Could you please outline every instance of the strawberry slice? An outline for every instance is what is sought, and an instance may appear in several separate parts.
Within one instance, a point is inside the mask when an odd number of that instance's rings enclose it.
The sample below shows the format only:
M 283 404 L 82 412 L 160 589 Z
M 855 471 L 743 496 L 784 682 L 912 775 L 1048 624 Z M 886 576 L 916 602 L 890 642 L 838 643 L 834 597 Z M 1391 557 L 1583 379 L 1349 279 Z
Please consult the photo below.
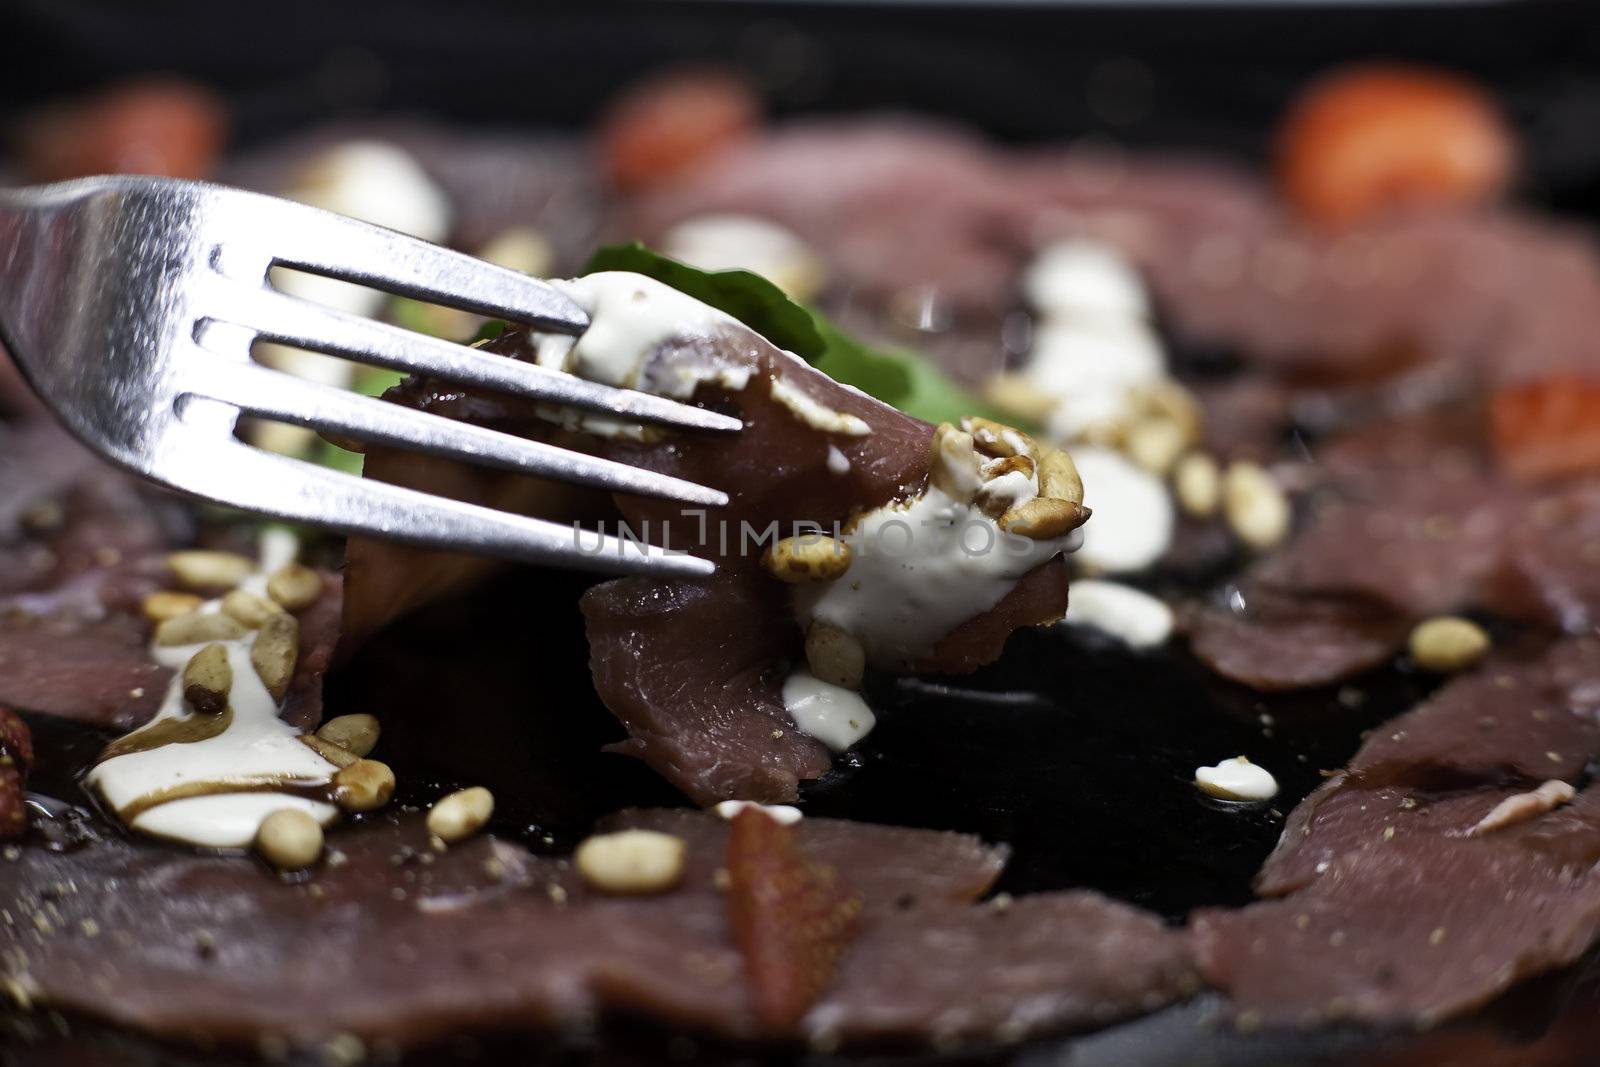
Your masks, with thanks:
M 834 868 L 810 860 L 790 829 L 751 805 L 741 811 L 732 822 L 728 845 L 729 886 L 726 904 L 734 939 L 742 953 L 761 1022 L 777 1031 L 793 1026 L 831 984 L 840 958 L 857 929 L 862 901 L 841 884 Z
M 1530 481 L 1600 471 L 1600 380 L 1563 376 L 1501 389 L 1492 400 L 1490 416 L 1493 443 L 1501 466 L 1516 479 Z

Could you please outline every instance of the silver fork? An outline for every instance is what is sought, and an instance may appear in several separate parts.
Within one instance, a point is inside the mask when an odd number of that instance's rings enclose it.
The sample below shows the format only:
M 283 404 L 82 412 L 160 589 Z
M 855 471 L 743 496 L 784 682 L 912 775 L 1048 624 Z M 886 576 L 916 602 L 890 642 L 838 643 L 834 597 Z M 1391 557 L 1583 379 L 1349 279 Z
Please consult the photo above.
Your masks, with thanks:
M 141 177 L 99 177 L 0 193 L 0 336 L 34 389 L 78 437 L 111 460 L 156 482 L 211 501 L 270 517 L 371 536 L 592 570 L 689 575 L 711 574 L 711 562 L 630 540 L 575 529 L 360 478 L 252 447 L 234 437 L 236 420 L 245 414 L 522 473 L 623 492 L 718 507 L 728 498 L 715 489 L 444 418 L 291 376 L 252 361 L 249 346 L 261 339 L 606 414 L 611 417 L 697 431 L 737 430 L 739 420 L 635 391 L 615 389 L 306 302 L 271 287 L 267 272 L 274 266 L 298 269 L 555 332 L 578 334 L 588 327 L 587 313 L 548 284 L 399 233 L 292 202 L 205 183 Z

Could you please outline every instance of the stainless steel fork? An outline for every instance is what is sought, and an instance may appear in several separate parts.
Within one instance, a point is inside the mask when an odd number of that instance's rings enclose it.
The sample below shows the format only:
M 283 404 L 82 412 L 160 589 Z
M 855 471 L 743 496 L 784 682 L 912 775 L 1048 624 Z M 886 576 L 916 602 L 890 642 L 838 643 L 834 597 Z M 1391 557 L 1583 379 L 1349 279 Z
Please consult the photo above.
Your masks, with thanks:
M 354 533 L 584 569 L 661 574 L 709 574 L 711 562 L 622 539 L 528 518 L 367 480 L 252 447 L 233 436 L 236 420 L 246 414 L 498 468 L 608 489 L 717 507 L 726 495 L 696 484 L 451 420 L 293 377 L 252 361 L 249 347 L 260 339 L 645 422 L 694 431 L 738 430 L 738 420 L 643 393 L 615 389 L 299 300 L 272 287 L 267 274 L 273 266 L 298 269 L 555 332 L 578 334 L 589 326 L 585 311 L 545 283 L 399 233 L 292 202 L 204 183 L 140 177 L 101 177 L 0 193 L 0 336 L 34 389 L 78 437 L 119 465 L 185 493 L 266 516 Z

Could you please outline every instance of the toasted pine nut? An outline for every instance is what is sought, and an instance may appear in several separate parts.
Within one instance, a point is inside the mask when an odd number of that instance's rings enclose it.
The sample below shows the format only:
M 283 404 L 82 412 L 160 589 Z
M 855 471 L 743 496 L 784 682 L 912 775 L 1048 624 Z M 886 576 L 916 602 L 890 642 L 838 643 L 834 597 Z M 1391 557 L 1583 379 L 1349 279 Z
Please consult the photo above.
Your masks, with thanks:
M 1090 515 L 1090 509 L 1072 501 L 1049 497 L 1037 497 L 1004 513 L 997 522 L 1001 530 L 1034 540 L 1049 540 L 1063 536 L 1084 523 Z
M 233 589 L 222 598 L 222 611 L 252 629 L 260 627 L 270 616 L 282 613 L 283 609 L 276 603 L 242 589 Z
M 932 455 L 930 467 L 930 482 L 955 500 L 964 503 L 971 502 L 981 483 L 978 459 L 972 436 L 948 423 L 943 423 L 936 428 L 932 441 Z
M 843 575 L 850 566 L 852 551 L 848 543 L 822 535 L 805 535 L 781 539 L 764 553 L 762 559 L 763 566 L 773 575 L 783 581 L 791 583 L 815 583 L 832 581 Z
M 247 557 L 235 553 L 205 550 L 186 550 L 170 553 L 166 560 L 168 566 L 183 586 L 193 589 L 216 589 L 236 586 L 257 569 L 255 563 Z
M 1143 468 L 1158 475 L 1165 475 L 1172 467 L 1188 443 L 1180 426 L 1174 421 L 1164 418 L 1146 418 L 1135 422 L 1125 431 L 1124 450 L 1133 461 Z
M 1409 639 L 1410 654 L 1415 663 L 1424 670 L 1439 673 L 1455 672 L 1474 665 L 1486 655 L 1491 645 L 1490 637 L 1481 627 L 1469 620 L 1453 616 L 1440 616 L 1423 621 L 1414 628 Z
M 207 645 L 190 658 L 183 671 L 184 698 L 197 713 L 216 714 L 227 708 L 233 683 L 233 673 L 227 650 L 222 644 L 214 643 Z
M 201 598 L 195 594 L 164 590 L 151 593 L 144 597 L 141 603 L 141 610 L 145 617 L 151 621 L 161 623 L 196 611 L 202 604 Z
M 652 894 L 672 889 L 682 880 L 686 861 L 686 843 L 678 837 L 661 832 L 635 829 L 590 837 L 579 845 L 574 855 L 575 865 L 586 883 L 596 891 L 612 894 Z
M 380 726 L 376 717 L 368 714 L 350 714 L 333 718 L 322 724 L 316 732 L 316 736 L 336 745 L 358 757 L 365 757 L 373 750 L 380 736 Z
M 1023 454 L 1006 457 L 991 459 L 981 465 L 980 474 L 985 481 L 990 481 L 1012 473 L 1019 473 L 1031 481 L 1035 474 L 1035 464 L 1032 458 Z
M 346 811 L 363 812 L 375 810 L 384 806 L 392 796 L 396 782 L 392 770 L 384 763 L 368 759 L 359 759 L 337 772 L 333 779 L 334 802 Z
M 482 787 L 471 787 L 450 794 L 436 802 L 426 818 L 428 831 L 448 844 L 456 843 L 473 835 L 483 828 L 493 812 L 494 800 L 490 791 Z
M 272 599 L 289 611 L 296 612 L 308 607 L 318 599 L 322 590 L 322 578 L 314 569 L 298 563 L 289 563 L 272 574 L 267 581 L 267 592 Z
M 246 628 L 229 616 L 218 613 L 201 613 L 195 612 L 168 620 L 158 625 L 155 635 L 156 644 L 169 647 L 239 639 L 247 634 Z
M 865 666 L 865 651 L 860 642 L 851 634 L 831 624 L 816 619 L 808 628 L 805 641 L 805 652 L 812 674 L 820 680 L 848 689 L 860 689 Z
M 1215 459 L 1205 452 L 1191 452 L 1182 457 L 1175 466 L 1172 476 L 1175 495 L 1184 512 L 1195 518 L 1210 518 L 1217 512 L 1221 493 L 1221 475 Z
M 1229 526 L 1240 540 L 1251 549 L 1263 551 L 1282 543 L 1290 532 L 1292 510 L 1287 496 L 1270 473 L 1257 463 L 1250 461 L 1235 461 L 1229 465 L 1223 480 L 1223 511 Z
M 264 819 L 258 829 L 255 840 L 256 850 L 274 867 L 285 871 L 305 869 L 315 863 L 323 850 L 324 836 L 321 826 L 307 813 L 298 809 L 288 808 L 273 812 Z
M 1018 454 L 1036 457 L 1040 449 L 1030 436 L 1010 426 L 981 417 L 973 416 L 963 420 L 963 428 L 972 435 L 977 450 L 993 457 L 1004 457 Z
M 302 734 L 297 738 L 328 762 L 341 769 L 349 766 L 356 762 L 359 757 L 335 743 L 312 734 Z
M 984 390 L 985 398 L 992 404 L 1015 414 L 1025 420 L 1040 424 L 1045 423 L 1059 402 L 1056 398 L 1041 390 L 1038 385 L 1025 375 L 1007 372 L 990 379 Z
M 298 656 L 299 628 L 296 620 L 288 614 L 279 614 L 270 617 L 261 625 L 251 649 L 251 662 L 261 680 L 275 700 L 282 700 L 294 673 Z
M 1039 495 L 1082 504 L 1084 493 L 1081 478 L 1069 453 L 1061 449 L 1048 448 L 1041 450 L 1038 465 Z

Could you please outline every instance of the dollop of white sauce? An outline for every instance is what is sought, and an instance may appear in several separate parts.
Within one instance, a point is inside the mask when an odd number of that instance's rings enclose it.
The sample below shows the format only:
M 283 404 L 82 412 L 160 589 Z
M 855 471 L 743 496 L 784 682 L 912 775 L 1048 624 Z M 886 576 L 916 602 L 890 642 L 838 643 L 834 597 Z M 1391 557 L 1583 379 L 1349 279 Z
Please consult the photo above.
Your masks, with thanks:
M 829 443 L 826 460 L 827 468 L 831 473 L 842 476 L 850 471 L 851 465 L 849 458 L 836 446 Z
M 1074 447 L 1072 456 L 1084 485 L 1084 503 L 1093 513 L 1082 528 L 1083 545 L 1077 557 L 1082 567 L 1102 575 L 1138 571 L 1158 561 L 1170 545 L 1176 520 L 1175 508 L 1165 485 L 1155 476 L 1114 451 L 1097 447 Z
M 1150 648 L 1165 644 L 1174 627 L 1174 613 L 1162 600 L 1144 591 L 1119 583 L 1096 579 L 1081 579 L 1070 583 L 1066 623 L 1074 625 L 1088 625 L 1115 636 L 1133 648 Z
M 1046 424 L 1052 439 L 1062 442 L 1083 439 L 1125 424 L 1134 416 L 1138 391 L 1166 377 L 1166 358 L 1149 320 L 1150 302 L 1137 270 L 1110 246 L 1077 238 L 1048 246 L 1037 257 L 1024 276 L 1024 291 L 1037 313 L 1034 340 L 1020 375 L 1056 404 Z
M 1194 775 L 1196 785 L 1209 795 L 1223 799 L 1245 801 L 1265 801 L 1276 795 L 1279 786 L 1272 774 L 1264 768 L 1251 762 L 1244 755 L 1224 760 L 1213 766 L 1196 768 Z
M 801 731 L 820 741 L 834 751 L 844 751 L 858 742 L 872 730 L 876 722 L 874 714 L 858 693 L 815 678 L 808 670 L 801 668 L 793 673 L 783 684 L 782 697 L 787 712 Z
M 253 630 L 238 640 L 179 646 L 151 646 L 154 661 L 177 671 L 151 724 L 195 717 L 183 700 L 182 668 L 205 644 L 220 643 L 226 648 L 234 679 L 228 700 L 234 717 L 223 733 L 200 741 L 172 744 L 118 756 L 94 766 L 85 779 L 115 811 L 154 793 L 191 783 L 222 783 L 241 786 L 268 786 L 290 782 L 315 785 L 329 783 L 338 769 L 298 739 L 299 731 L 278 717 L 279 707 L 259 678 L 249 657 L 257 632 Z M 187 797 L 158 804 L 137 815 L 130 823 L 132 829 L 204 847 L 247 847 L 253 840 L 262 821 L 274 811 L 296 807 L 326 825 L 337 817 L 338 809 L 330 803 L 268 790 Z M 239 587 L 265 597 L 267 576 L 294 557 L 294 538 L 282 531 L 271 531 L 262 538 L 262 562 L 257 572 Z M 206 602 L 200 610 L 212 614 L 221 611 L 221 599 Z
M 764 277 L 795 298 L 803 300 L 815 294 L 824 280 L 824 269 L 818 256 L 793 232 L 770 220 L 737 214 L 714 214 L 687 219 L 670 228 L 662 238 L 662 249 L 666 255 L 706 271 L 748 270 Z
M 930 655 L 938 641 L 964 622 L 988 610 L 1004 598 L 1023 576 L 1056 555 L 1077 547 L 1077 530 L 1059 539 L 1036 541 L 1006 533 L 976 504 L 962 503 L 930 483 L 925 493 L 907 502 L 890 504 L 864 513 L 844 537 L 853 550 L 849 571 L 827 585 L 796 587 L 796 605 L 803 624 L 820 619 L 850 633 L 862 643 L 869 661 L 885 667 L 902 667 Z
M 747 808 L 756 808 L 781 825 L 792 825 L 802 820 L 803 814 L 799 808 L 788 805 L 767 805 L 745 800 L 726 800 L 715 805 L 714 810 L 720 817 L 730 820 Z
M 1063 317 L 1098 317 L 1110 319 L 1134 319 L 1149 318 L 1150 304 L 1143 283 L 1136 269 L 1116 251 L 1103 243 L 1082 239 L 1068 239 L 1046 246 L 1031 263 L 1024 277 L 1024 291 L 1030 303 L 1042 314 Z

